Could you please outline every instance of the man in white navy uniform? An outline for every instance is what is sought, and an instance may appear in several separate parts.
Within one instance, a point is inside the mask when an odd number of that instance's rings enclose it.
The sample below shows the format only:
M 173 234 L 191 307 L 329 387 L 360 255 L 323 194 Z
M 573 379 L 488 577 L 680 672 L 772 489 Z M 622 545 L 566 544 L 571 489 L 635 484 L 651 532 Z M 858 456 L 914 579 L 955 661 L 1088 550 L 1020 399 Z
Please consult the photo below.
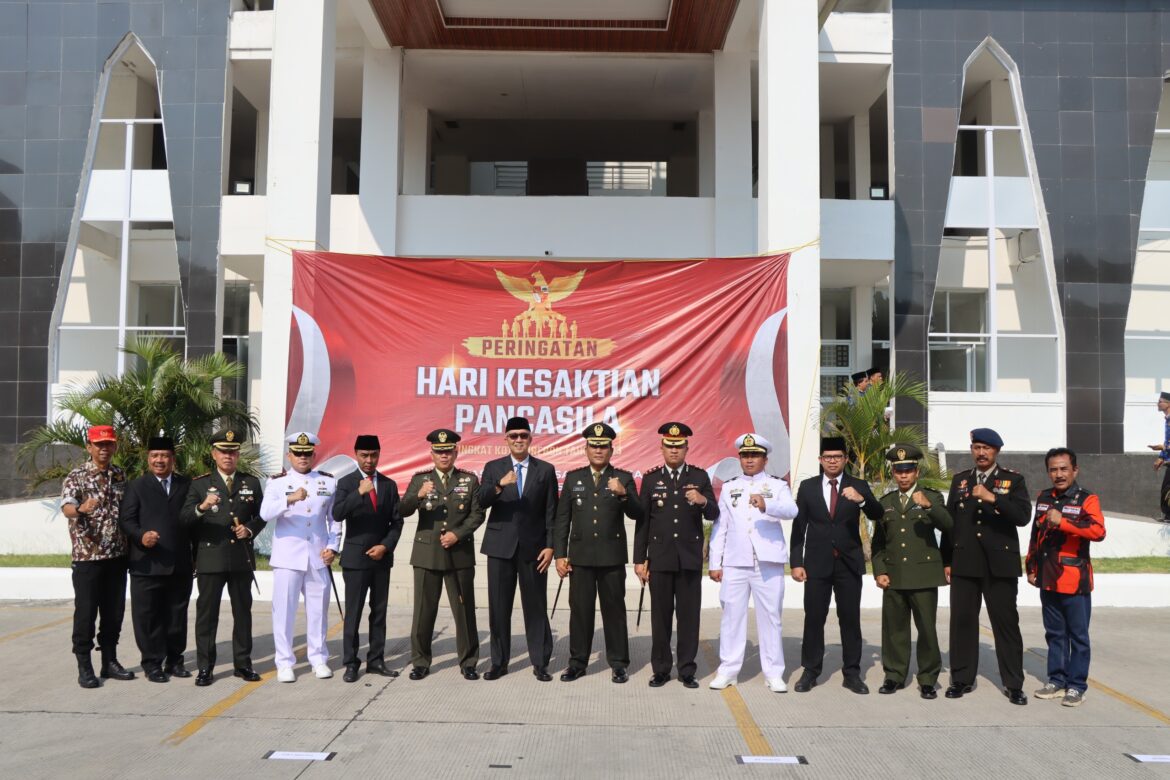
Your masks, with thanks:
M 291 470 L 271 478 L 266 486 L 260 515 L 274 530 L 270 561 L 273 572 L 273 592 L 272 605 L 275 658 L 279 682 L 295 682 L 293 641 L 296 610 L 302 594 L 305 600 L 308 659 L 316 677 L 324 679 L 333 676 L 328 664 L 327 616 L 331 593 L 329 568 L 339 544 L 339 532 L 330 518 L 337 481 L 332 475 L 312 469 L 317 438 L 313 433 L 297 432 L 286 438 Z
M 742 474 L 723 483 L 719 504 L 719 515 L 712 530 L 709 548 L 709 577 L 720 584 L 720 599 L 723 610 L 720 631 L 720 666 L 708 687 L 719 690 L 735 684 L 744 659 L 747 631 L 747 614 L 749 595 L 755 605 L 761 666 L 768 689 L 779 693 L 787 690 L 783 677 L 785 666 L 781 641 L 781 612 L 784 590 L 784 569 L 789 557 L 780 520 L 794 518 L 798 510 L 788 485 L 783 479 L 766 474 L 765 469 L 772 445 L 757 433 L 746 433 L 736 439 Z

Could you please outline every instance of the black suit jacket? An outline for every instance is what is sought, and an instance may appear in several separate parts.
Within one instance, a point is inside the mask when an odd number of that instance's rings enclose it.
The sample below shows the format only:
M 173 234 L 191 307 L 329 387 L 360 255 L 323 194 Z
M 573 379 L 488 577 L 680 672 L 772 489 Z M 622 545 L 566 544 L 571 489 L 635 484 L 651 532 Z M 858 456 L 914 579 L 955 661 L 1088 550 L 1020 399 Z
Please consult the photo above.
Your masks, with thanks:
M 637 565 L 648 560 L 652 571 L 703 570 L 703 520 L 713 521 L 719 517 L 719 510 L 709 477 L 705 470 L 684 463 L 677 480 L 671 480 L 667 468 L 661 464 L 649 470 L 643 475 L 640 497 L 643 516 L 636 521 L 634 541 L 634 561 Z M 688 504 L 686 500 L 686 488 L 692 484 L 708 501 L 702 506 Z
M 254 571 L 254 539 L 267 525 L 258 515 L 264 492 L 259 481 L 254 475 L 237 471 L 233 478 L 233 491 L 229 494 L 221 474 L 217 470 L 197 477 L 191 482 L 182 511 L 182 518 L 188 529 L 193 547 L 197 572 L 205 574 Z M 197 510 L 212 489 L 220 495 L 219 511 L 209 510 L 200 515 Z M 252 535 L 239 541 L 234 534 L 234 520 L 248 528 Z
M 1027 525 L 1031 519 L 1032 506 L 1023 475 L 996 464 L 985 485 L 996 496 L 993 503 L 980 501 L 970 496 L 978 478 L 974 468 L 959 472 L 953 476 L 946 506 L 953 519 L 953 531 L 943 535 L 940 547 L 945 566 L 951 566 L 953 576 L 980 577 L 988 574 L 993 577 L 1016 578 L 1022 574 L 1018 527 Z
M 864 555 L 860 537 L 860 517 L 863 512 L 870 520 L 880 520 L 884 510 L 865 481 L 844 473 L 840 477 L 839 489 L 853 488 L 865 498 L 863 506 L 841 496 L 838 500 L 835 513 L 831 518 L 824 497 L 821 474 L 804 480 L 799 485 L 796 498 L 798 513 L 793 524 L 790 551 L 790 564 L 791 568 L 804 567 L 809 578 L 831 577 L 833 570 L 834 550 L 852 571 L 860 577 L 865 573 Z
M 485 466 L 478 495 L 481 508 L 489 509 L 481 550 L 486 556 L 510 559 L 518 553 L 521 559 L 535 559 L 542 549 L 553 547 L 553 534 L 558 496 L 556 474 L 552 464 L 531 456 L 524 474 L 523 495 L 518 495 L 516 484 L 507 485 L 498 494 L 496 489 L 500 480 L 514 469 L 511 455 L 488 462 Z
M 119 525 L 130 541 L 129 566 L 131 574 L 151 576 L 164 576 L 192 571 L 192 554 L 187 528 L 181 518 L 181 513 L 191 481 L 188 477 L 177 474 L 171 474 L 171 487 L 169 497 L 156 476 L 149 472 L 127 484 L 119 515 Z M 145 533 L 153 530 L 159 534 L 159 540 L 153 548 L 146 548 L 141 543 Z
M 374 477 L 377 506 L 376 511 L 370 494 L 360 495 L 359 484 L 366 477 L 359 469 L 338 479 L 332 511 L 334 520 L 345 524 L 345 538 L 341 556 L 341 567 L 356 569 L 379 568 L 389 569 L 393 564 L 393 552 L 402 534 L 403 523 L 397 486 L 394 480 L 376 472 Z M 377 562 L 365 554 L 370 548 L 380 544 L 387 548 L 387 553 Z

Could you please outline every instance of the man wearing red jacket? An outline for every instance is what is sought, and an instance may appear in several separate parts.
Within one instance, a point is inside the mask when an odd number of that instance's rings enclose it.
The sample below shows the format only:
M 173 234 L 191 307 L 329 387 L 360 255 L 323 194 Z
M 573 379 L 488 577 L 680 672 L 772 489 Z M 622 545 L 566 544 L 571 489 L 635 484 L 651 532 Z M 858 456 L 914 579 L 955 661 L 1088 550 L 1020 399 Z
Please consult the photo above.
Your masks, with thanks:
M 1093 575 L 1089 549 L 1090 543 L 1105 539 L 1105 527 L 1098 497 L 1078 485 L 1076 453 L 1066 448 L 1053 448 L 1046 453 L 1046 465 L 1053 487 L 1039 493 L 1026 564 L 1028 582 L 1040 589 L 1043 619 L 1048 647 L 1048 682 L 1034 694 L 1039 699 L 1061 699 L 1064 706 L 1075 707 L 1081 704 L 1086 690 L 1090 656 L 1089 629 Z

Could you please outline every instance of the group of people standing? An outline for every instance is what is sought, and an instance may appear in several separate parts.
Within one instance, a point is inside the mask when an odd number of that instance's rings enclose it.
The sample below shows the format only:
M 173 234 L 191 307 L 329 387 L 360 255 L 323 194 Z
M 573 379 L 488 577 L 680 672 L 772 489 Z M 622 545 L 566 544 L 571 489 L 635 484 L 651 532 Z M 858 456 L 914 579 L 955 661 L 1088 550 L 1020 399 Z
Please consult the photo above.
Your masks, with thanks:
M 113 463 L 114 429 L 99 425 L 89 429 L 89 461 L 64 480 L 62 504 L 73 538 L 76 603 L 73 641 L 82 688 L 101 685 L 90 662 L 96 617 L 100 613 L 101 678 L 132 679 L 116 656 L 129 551 L 132 611 L 144 674 L 154 683 L 191 675 L 183 663 L 192 572 L 200 589 L 196 605 L 197 686 L 212 684 L 220 598 L 226 586 L 233 606 L 233 674 L 251 682 L 261 679 L 251 664 L 251 592 L 255 534 L 272 524 L 273 633 L 278 681 L 294 683 L 293 621 L 301 598 L 305 601 L 308 661 L 317 678 L 332 677 L 326 640 L 334 561 L 339 556 L 346 588 L 342 661 L 346 683 L 360 679 L 361 615 L 369 603 L 366 673 L 397 676 L 384 659 L 390 572 L 406 515 L 419 513 L 410 558 L 414 573 L 410 679 L 420 681 L 430 673 L 435 619 L 444 588 L 454 618 L 460 674 L 478 680 L 479 638 L 475 614 L 474 533 L 487 520 L 480 551 L 487 557 L 490 664 L 482 678 L 494 681 L 510 671 L 512 608 L 519 588 L 531 673 L 547 683 L 553 643 L 547 600 L 548 570 L 569 581 L 569 661 L 559 679 L 568 683 L 587 674 L 599 601 L 611 680 L 625 684 L 630 660 L 626 610 L 627 518 L 635 521 L 633 548 L 636 575 L 651 592 L 651 688 L 666 685 L 675 670 L 682 685 L 695 689 L 704 560 L 720 591 L 719 665 L 709 688 L 734 686 L 744 661 L 749 597 L 754 601 L 761 668 L 769 690 L 786 692 L 781 616 L 786 568 L 804 587 L 804 630 L 797 692 L 807 693 L 821 681 L 830 600 L 835 597 L 842 644 L 843 686 L 859 695 L 870 692 L 861 675 L 860 600 L 866 568 L 860 533 L 862 517 L 873 523 L 872 576 L 883 593 L 880 695 L 904 689 L 910 674 L 912 621 L 917 632 L 917 687 L 922 698 L 934 700 L 943 662 L 935 625 L 939 587 L 950 585 L 950 684 L 944 696 L 957 700 L 974 689 L 978 663 L 980 610 L 987 604 L 1004 695 L 1014 704 L 1026 704 L 1017 598 L 1019 576 L 1040 589 L 1048 647 L 1048 681 L 1035 695 L 1080 705 L 1087 684 L 1092 576 L 1088 543 L 1105 538 L 1099 500 L 1077 483 L 1076 454 L 1063 447 L 1049 451 L 1045 461 L 1053 487 L 1040 493 L 1033 514 L 1023 476 L 997 463 L 1002 437 L 987 427 L 971 431 L 972 468 L 954 474 L 947 497 L 919 483 L 922 452 L 911 444 L 896 445 L 886 454 L 896 487 L 877 500 L 866 482 L 846 473 L 848 453 L 843 438 L 821 439 L 820 474 L 802 481 L 794 497 L 786 481 L 765 471 L 772 445 L 761 435 L 746 432 L 734 441 L 741 472 L 723 483 L 718 500 L 707 472 L 686 462 L 691 427 L 679 421 L 660 426 L 662 463 L 644 473 L 639 490 L 631 473 L 611 465 L 615 430 L 601 422 L 584 429 L 586 466 L 567 472 L 559 493 L 554 466 L 532 455 L 529 420 L 515 416 L 505 426 L 508 454 L 487 464 L 481 478 L 456 466 L 458 433 L 440 428 L 427 436 L 433 466 L 414 475 L 401 495 L 394 481 L 377 471 L 381 446 L 376 436 L 360 435 L 353 446 L 357 470 L 339 479 L 313 468 L 317 436 L 301 431 L 287 438 L 290 471 L 270 479 L 262 491 L 257 478 L 237 471 L 241 433 L 227 429 L 213 437 L 214 472 L 191 480 L 174 473 L 174 443 L 163 437 L 149 441 L 148 474 L 130 482 Z M 1021 563 L 1018 529 L 1033 521 L 1025 568 Z M 780 521 L 793 519 L 790 549 Z M 704 542 L 704 521 L 713 522 L 708 549 Z

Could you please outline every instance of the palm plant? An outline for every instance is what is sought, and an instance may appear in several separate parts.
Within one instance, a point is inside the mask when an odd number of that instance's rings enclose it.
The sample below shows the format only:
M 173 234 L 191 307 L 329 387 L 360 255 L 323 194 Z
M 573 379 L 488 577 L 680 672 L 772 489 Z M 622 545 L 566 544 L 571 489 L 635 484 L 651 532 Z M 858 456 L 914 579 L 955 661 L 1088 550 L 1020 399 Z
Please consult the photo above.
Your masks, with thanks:
M 161 338 L 145 337 L 130 340 L 123 349 L 132 359 L 122 377 L 102 375 L 92 381 L 71 385 L 56 403 L 63 413 L 57 419 L 30 431 L 17 456 L 33 487 L 59 479 L 86 459 L 86 429 L 92 425 L 113 425 L 118 436 L 118 450 L 113 461 L 133 477 L 146 471 L 146 446 L 150 437 L 161 434 L 173 437 L 176 443 L 176 470 L 192 476 L 210 468 L 210 436 L 218 423 L 254 433 L 258 428 L 257 420 L 243 402 L 229 397 L 219 388 L 246 375 L 246 367 L 219 353 L 186 359 Z M 256 461 L 255 449 L 245 453 L 240 466 L 243 470 Z

